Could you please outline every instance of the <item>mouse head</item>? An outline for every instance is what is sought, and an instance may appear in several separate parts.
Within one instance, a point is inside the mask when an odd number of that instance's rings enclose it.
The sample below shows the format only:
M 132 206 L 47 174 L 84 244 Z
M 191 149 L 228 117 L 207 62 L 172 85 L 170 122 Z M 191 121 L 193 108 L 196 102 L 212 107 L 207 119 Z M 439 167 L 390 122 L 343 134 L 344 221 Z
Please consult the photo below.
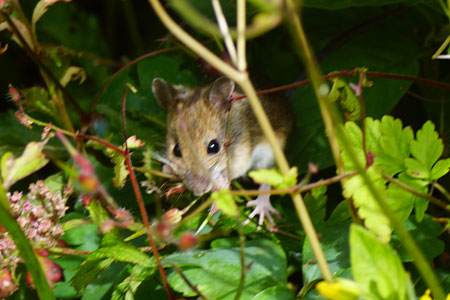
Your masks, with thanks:
M 208 87 L 191 89 L 183 86 L 171 85 L 159 77 L 154 79 L 152 85 L 153 92 L 158 102 L 168 113 L 167 125 L 165 171 L 170 170 L 183 179 L 184 183 L 196 195 L 201 195 L 213 189 L 228 188 L 230 179 L 227 168 L 227 151 L 225 147 L 227 140 L 227 130 L 232 94 L 235 88 L 235 83 L 227 78 L 221 77 Z

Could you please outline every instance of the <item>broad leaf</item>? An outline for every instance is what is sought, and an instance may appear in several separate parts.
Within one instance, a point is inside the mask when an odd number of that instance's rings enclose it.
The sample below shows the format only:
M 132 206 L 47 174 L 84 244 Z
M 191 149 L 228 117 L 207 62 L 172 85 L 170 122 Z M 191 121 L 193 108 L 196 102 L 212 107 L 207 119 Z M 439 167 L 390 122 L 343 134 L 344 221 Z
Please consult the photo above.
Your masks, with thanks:
M 231 248 L 218 248 L 207 250 L 197 250 L 189 252 L 172 254 L 163 259 L 163 263 L 169 265 L 173 264 L 183 268 L 183 273 L 191 283 L 197 287 L 203 295 L 212 299 L 233 299 L 240 280 L 241 268 L 239 250 L 238 246 Z M 279 246 L 268 240 L 254 240 L 247 243 L 244 250 L 245 256 L 245 263 L 248 268 L 248 272 L 246 276 L 245 286 L 240 299 L 250 299 L 259 293 L 271 287 L 278 286 L 285 287 L 287 278 L 286 267 L 286 258 L 284 252 Z M 184 281 L 177 273 L 173 272 L 168 277 L 171 287 L 182 294 L 187 297 L 195 296 L 196 294 Z
M 363 290 L 363 299 L 382 299 L 403 300 L 408 299 L 406 291 L 408 276 L 405 271 L 398 256 L 389 245 L 382 242 L 370 232 L 359 226 L 355 225 L 351 225 L 350 234 L 350 251 L 353 277 L 361 286 Z

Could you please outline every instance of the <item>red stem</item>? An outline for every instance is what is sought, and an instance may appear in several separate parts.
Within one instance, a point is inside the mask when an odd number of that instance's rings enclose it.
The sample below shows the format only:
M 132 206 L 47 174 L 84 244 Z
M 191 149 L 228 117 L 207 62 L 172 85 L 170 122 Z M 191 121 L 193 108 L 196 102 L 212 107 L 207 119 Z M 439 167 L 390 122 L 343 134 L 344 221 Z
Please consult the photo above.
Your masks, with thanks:
M 450 90 L 450 84 L 438 81 L 416 77 L 401 75 L 392 74 L 377 72 L 366 72 L 366 76 L 368 77 L 387 78 L 399 80 L 403 80 L 421 83 L 431 86 L 439 87 L 445 89 Z M 263 90 L 257 92 L 258 95 L 262 95 L 280 91 L 298 87 L 304 85 L 311 83 L 311 80 L 302 80 L 304 81 L 297 82 L 290 84 L 270 89 Z M 360 71 L 356 70 L 344 70 L 339 72 L 323 76 L 322 79 L 329 79 L 338 77 L 351 76 L 359 76 Z M 244 95 L 236 97 L 232 100 L 237 100 L 247 97 Z
M 109 142 L 94 136 L 84 135 L 77 135 L 79 134 L 75 135 L 75 138 L 81 138 L 85 139 L 92 140 L 99 143 L 104 145 L 108 148 L 110 148 L 114 150 L 122 155 L 124 155 L 127 153 L 115 145 Z
M 126 93 L 126 88 L 124 88 L 122 98 L 122 128 L 124 136 L 125 151 L 122 151 L 125 158 L 126 163 L 130 178 L 138 203 L 143 222 L 146 229 L 147 235 L 161 276 L 167 293 L 168 293 L 169 299 L 175 299 L 172 294 L 167 279 L 164 269 L 161 263 L 161 260 L 152 236 L 149 223 L 147 214 L 144 203 L 134 171 L 130 157 L 131 154 L 128 150 L 126 143 L 127 137 L 125 125 L 125 115 Z

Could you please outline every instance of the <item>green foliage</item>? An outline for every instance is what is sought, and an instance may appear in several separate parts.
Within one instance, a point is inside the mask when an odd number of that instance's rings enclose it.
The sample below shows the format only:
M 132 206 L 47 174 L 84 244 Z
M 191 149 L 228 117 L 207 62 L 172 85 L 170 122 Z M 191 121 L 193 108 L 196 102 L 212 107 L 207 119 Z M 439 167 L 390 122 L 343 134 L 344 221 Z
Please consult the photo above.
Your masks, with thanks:
M 409 279 L 403 267 L 399 258 L 390 246 L 381 242 L 371 233 L 359 226 L 352 225 L 350 229 L 351 260 L 353 277 L 358 284 L 362 287 L 363 293 L 365 299 L 414 299 L 407 292 L 407 287 Z
M 197 287 L 202 294 L 211 299 L 233 299 L 240 279 L 240 267 L 239 248 L 235 247 L 229 248 L 216 248 L 209 250 L 202 250 L 185 253 L 174 254 L 167 256 L 164 260 L 167 264 L 172 265 L 183 266 L 183 273 L 188 279 L 193 284 Z M 288 293 L 286 290 L 286 283 L 287 273 L 284 252 L 279 246 L 268 240 L 253 240 L 245 244 L 244 253 L 246 258 L 245 265 L 249 266 L 246 276 L 246 285 L 241 295 L 241 299 L 253 299 L 254 296 L 262 292 L 267 296 L 255 299 L 268 299 L 269 295 L 274 292 L 273 288 L 279 288 L 284 292 L 275 299 L 290 299 L 294 299 L 292 292 Z M 169 276 L 169 281 L 172 287 L 187 297 L 197 295 L 176 272 L 172 272 Z M 288 295 L 288 298 L 283 298 L 282 295 Z
M 396 180 L 414 190 L 425 195 L 428 193 L 428 185 L 438 178 L 431 176 L 431 174 L 439 174 L 444 175 L 449 171 L 448 160 L 440 160 L 436 163 L 443 151 L 442 142 L 438 137 L 431 122 L 425 123 L 415 139 L 410 128 L 402 128 L 401 120 L 386 116 L 380 121 L 369 118 L 365 121 L 366 139 L 366 155 L 364 149 L 361 129 L 353 122 L 346 123 L 345 130 L 352 142 L 351 146 L 360 164 L 365 165 L 369 164 L 367 174 L 374 184 L 376 188 L 402 222 L 407 220 L 413 209 L 415 209 L 417 221 L 421 220 L 428 205 L 428 201 L 411 193 L 387 180 L 386 176 L 396 176 Z M 352 197 L 360 217 L 365 220 L 365 225 L 375 233 L 383 240 L 389 241 L 392 228 L 389 221 L 382 211 L 372 194 L 364 183 L 361 176 L 357 175 L 346 181 L 344 185 L 344 192 L 346 197 Z M 343 150 L 342 155 L 343 162 L 347 171 L 356 170 L 348 152 Z M 374 155 L 372 166 L 367 160 L 366 156 Z

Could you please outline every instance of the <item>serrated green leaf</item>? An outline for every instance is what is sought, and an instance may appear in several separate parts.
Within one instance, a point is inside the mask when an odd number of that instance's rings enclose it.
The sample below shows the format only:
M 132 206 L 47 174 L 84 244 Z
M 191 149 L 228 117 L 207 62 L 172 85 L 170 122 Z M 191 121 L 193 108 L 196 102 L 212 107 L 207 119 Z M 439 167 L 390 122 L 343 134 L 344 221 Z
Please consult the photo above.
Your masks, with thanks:
M 126 183 L 126 179 L 129 174 L 129 172 L 126 166 L 125 161 L 125 156 L 111 149 L 107 149 L 106 152 L 109 157 L 110 157 L 114 164 L 114 172 L 113 185 L 118 188 L 122 187 Z
M 238 246 L 231 248 L 219 248 L 207 250 L 196 250 L 188 252 L 173 254 L 163 258 L 163 263 L 168 265 L 175 264 L 183 268 L 183 274 L 187 277 L 189 281 L 199 289 L 202 294 L 211 299 L 220 299 L 224 300 L 233 299 L 239 284 L 241 269 L 239 250 Z M 284 252 L 281 247 L 269 240 L 252 240 L 246 244 L 245 251 L 245 265 L 251 265 L 246 276 L 245 285 L 240 299 L 249 299 L 268 288 L 274 286 L 286 286 L 287 275 L 286 271 L 286 258 Z M 187 297 L 196 295 L 194 292 L 177 273 L 173 272 L 168 276 L 169 283 L 173 289 L 181 293 Z
M 212 192 L 211 197 L 215 202 L 218 208 L 226 215 L 233 217 L 237 216 L 238 210 L 237 206 L 229 190 L 225 189 L 223 189 L 218 192 Z
M 350 121 L 345 123 L 344 130 L 350 143 L 350 147 L 352 148 L 356 158 L 358 162 L 362 165 L 366 165 L 366 160 L 362 145 L 362 132 L 358 125 L 354 121 Z M 346 171 L 353 171 L 356 169 L 354 165 L 353 160 L 350 156 L 350 154 L 345 151 L 341 152 L 342 161 L 344 165 Z M 339 140 L 340 145 L 341 145 L 340 149 L 346 149 L 342 146 L 343 141 Z
M 431 172 L 432 168 L 443 152 L 443 144 L 441 139 L 439 139 L 438 134 L 435 130 L 435 126 L 431 121 L 427 121 L 420 130 L 416 133 L 416 140 L 412 140 L 410 143 L 410 148 L 413 158 L 407 158 L 405 161 L 408 174 L 414 177 L 432 180 Z
M 115 261 L 112 259 L 94 259 L 88 258 L 78 267 L 75 274 L 71 280 L 71 284 L 79 291 L 83 289 L 91 282 L 96 279 L 99 274 L 105 269 L 111 265 Z
M 3 187 L 7 190 L 15 183 L 20 180 L 33 173 L 45 166 L 48 162 L 48 160 L 45 156 L 42 151 L 46 143 L 47 142 L 29 142 L 26 146 L 21 156 L 15 159 L 11 153 L 5 153 L 2 157 L 0 162 L 1 170 L 1 175 L 3 179 Z
M 130 262 L 128 263 L 139 264 L 143 266 L 150 268 L 154 266 L 152 259 L 147 255 L 135 247 L 131 245 L 126 244 L 122 243 L 124 244 L 119 244 L 114 246 L 108 247 L 102 247 L 96 250 L 88 256 L 94 259 L 99 258 L 110 258 L 115 261 Z
M 124 280 L 119 284 L 116 287 L 112 295 L 112 300 L 116 300 L 133 299 L 136 291 L 145 279 L 154 273 L 155 269 L 146 268 L 140 265 L 135 265 L 131 271 L 130 275 Z
M 359 283 L 363 290 L 363 299 L 391 299 L 402 300 L 407 299 L 406 286 L 408 277 L 404 269 L 398 256 L 388 244 L 383 243 L 372 233 L 359 226 L 352 224 L 350 230 L 350 249 L 353 277 Z
M 356 175 L 347 180 L 344 184 L 344 195 L 347 197 L 353 197 L 354 203 L 358 210 L 358 214 L 364 221 L 365 226 L 377 235 L 383 241 L 389 241 L 392 230 L 389 220 L 385 215 L 370 191 L 360 175 Z M 374 185 L 378 193 L 384 198 L 386 198 L 385 181 L 381 176 L 375 165 L 367 168 L 367 174 Z
M 448 159 L 439 160 L 433 167 L 431 171 L 431 180 L 436 180 L 442 177 L 448 173 L 450 169 L 450 158 L 446 158 Z
M 346 119 L 353 121 L 359 120 L 360 118 L 360 112 L 361 108 L 359 99 L 356 96 L 351 88 L 346 84 L 345 84 L 344 88 L 344 92 L 341 99 L 341 103 L 343 107 L 348 113 L 347 115 L 346 113 Z
M 250 170 L 249 175 L 256 183 L 264 183 L 268 184 L 273 187 L 278 189 L 282 189 L 292 187 L 296 184 L 297 181 L 298 171 L 296 167 L 292 167 L 289 171 L 288 175 L 284 176 L 278 169 L 262 169 L 251 171 Z
M 392 176 L 406 169 L 404 161 L 410 154 L 409 144 L 414 138 L 412 130 L 409 126 L 403 129 L 401 119 L 395 119 L 390 116 L 384 116 L 381 121 L 379 126 L 380 132 L 379 143 L 379 147 L 372 150 L 375 155 L 375 163 L 380 164 L 382 167 L 384 172 L 390 176 Z

